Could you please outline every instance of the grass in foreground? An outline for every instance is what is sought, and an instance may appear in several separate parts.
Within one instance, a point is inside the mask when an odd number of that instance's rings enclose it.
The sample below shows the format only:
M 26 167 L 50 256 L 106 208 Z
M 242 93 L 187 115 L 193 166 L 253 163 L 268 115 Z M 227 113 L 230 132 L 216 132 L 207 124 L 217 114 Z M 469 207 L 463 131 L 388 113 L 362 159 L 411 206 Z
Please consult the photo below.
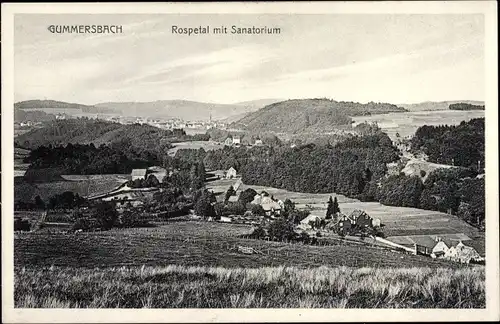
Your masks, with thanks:
M 455 269 L 441 268 L 374 268 L 324 267 L 304 269 L 293 267 L 234 268 L 208 267 L 189 267 L 173 265 L 164 267 L 127 267 L 98 269 L 43 267 L 15 269 L 15 306 L 21 308 L 320 308 L 485 308 L 485 278 L 484 267 Z

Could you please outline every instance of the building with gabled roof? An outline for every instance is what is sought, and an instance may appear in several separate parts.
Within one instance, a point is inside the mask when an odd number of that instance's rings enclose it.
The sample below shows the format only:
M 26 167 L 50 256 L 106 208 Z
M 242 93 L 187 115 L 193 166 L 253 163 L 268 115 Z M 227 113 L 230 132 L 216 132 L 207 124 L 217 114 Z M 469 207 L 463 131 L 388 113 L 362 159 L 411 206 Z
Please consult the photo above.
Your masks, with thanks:
M 145 179 L 146 177 L 147 169 L 133 169 L 131 173 L 132 181 L 138 179 Z

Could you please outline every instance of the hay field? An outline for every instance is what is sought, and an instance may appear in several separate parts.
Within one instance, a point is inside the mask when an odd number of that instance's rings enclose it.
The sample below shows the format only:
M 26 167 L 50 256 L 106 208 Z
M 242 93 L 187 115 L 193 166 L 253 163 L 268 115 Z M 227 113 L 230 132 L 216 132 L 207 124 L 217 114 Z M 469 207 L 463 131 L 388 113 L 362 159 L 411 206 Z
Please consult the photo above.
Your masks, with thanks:
M 465 268 L 457 270 L 438 268 L 375 268 L 323 267 L 304 269 L 293 267 L 232 268 L 203 266 L 193 267 L 171 265 L 162 267 L 128 267 L 97 269 L 46 267 L 38 269 L 18 269 L 15 274 L 15 307 L 30 308 L 485 308 L 485 267 Z

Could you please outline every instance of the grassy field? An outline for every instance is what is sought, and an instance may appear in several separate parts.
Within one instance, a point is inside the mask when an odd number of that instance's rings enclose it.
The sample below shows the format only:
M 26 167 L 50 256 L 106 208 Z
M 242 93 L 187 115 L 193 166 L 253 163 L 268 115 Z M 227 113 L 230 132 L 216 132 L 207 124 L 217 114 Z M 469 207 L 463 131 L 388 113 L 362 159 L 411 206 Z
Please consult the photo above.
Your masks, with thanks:
M 395 113 L 382 114 L 378 115 L 352 117 L 353 121 L 357 123 L 368 122 L 377 122 L 384 132 L 386 132 L 392 139 L 396 139 L 396 133 L 399 133 L 401 137 L 403 137 L 414 134 L 418 127 L 425 125 L 456 125 L 463 121 L 467 121 L 471 119 L 485 117 L 485 111 L 467 111 L 445 110 L 439 110 L 437 111 L 418 111 Z
M 77 193 L 81 196 L 93 195 L 106 192 L 111 190 L 130 179 L 130 176 L 125 174 L 107 174 L 105 175 L 65 175 L 59 176 L 59 180 L 48 182 L 30 183 L 21 178 L 16 180 L 14 187 L 14 197 L 15 201 L 21 200 L 27 202 L 33 202 L 36 196 L 39 195 L 46 203 L 51 196 L 62 193 L 66 191 L 70 191 Z
M 186 142 L 182 142 L 174 143 L 173 144 L 174 147 L 169 150 L 168 153 L 170 156 L 174 156 L 177 151 L 177 150 L 182 149 L 197 149 L 195 150 L 202 148 L 206 151 L 220 149 L 224 147 L 224 145 L 216 142 L 208 141 L 190 141 Z
M 246 225 L 215 223 L 192 221 L 171 221 L 153 228 L 115 229 L 105 232 L 67 234 L 54 232 L 50 234 L 43 230 L 39 233 L 16 233 L 14 241 L 14 262 L 17 267 L 48 266 L 106 267 L 119 266 L 135 266 L 139 265 L 164 266 L 169 265 L 243 267 L 282 266 L 315 267 L 325 265 L 334 266 L 405 267 L 448 267 L 461 268 L 459 264 L 443 260 L 437 260 L 421 256 L 415 256 L 375 247 L 364 246 L 347 242 L 341 242 L 332 246 L 316 246 L 249 239 L 238 237 L 251 231 L 251 227 Z M 263 254 L 241 254 L 233 249 L 238 246 L 252 247 Z
M 190 267 L 172 265 L 164 267 L 130 267 L 94 269 L 46 267 L 41 269 L 19 269 L 15 275 L 15 307 L 30 308 L 319 308 L 485 308 L 484 268 L 466 268 L 458 270 L 445 269 L 415 268 L 384 269 L 376 268 L 323 267 L 308 269 L 292 267 L 264 267 L 259 269 L 210 267 Z

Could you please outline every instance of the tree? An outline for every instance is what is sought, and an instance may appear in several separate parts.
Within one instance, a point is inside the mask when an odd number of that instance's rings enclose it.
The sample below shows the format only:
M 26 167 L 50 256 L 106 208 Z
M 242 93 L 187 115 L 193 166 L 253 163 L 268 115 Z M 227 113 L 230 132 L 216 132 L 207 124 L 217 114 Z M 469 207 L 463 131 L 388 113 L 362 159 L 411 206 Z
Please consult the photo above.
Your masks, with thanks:
M 230 197 L 236 195 L 236 191 L 235 191 L 233 186 L 231 185 L 226 192 L 225 196 L 224 203 L 227 203 L 229 201 Z
M 158 187 L 160 184 L 159 180 L 157 178 L 154 174 L 150 174 L 147 178 L 146 183 L 146 187 Z
M 338 202 L 337 197 L 335 197 L 333 203 L 333 214 L 335 215 L 340 212 L 340 210 Z
M 38 194 L 35 198 L 35 204 L 38 210 L 39 209 L 45 209 L 45 204 L 44 202 Z
M 253 201 L 254 198 L 257 193 L 254 189 L 250 188 L 247 189 L 240 193 L 238 200 L 240 202 L 244 205 L 245 205 Z
M 111 229 L 115 223 L 118 217 L 118 214 L 113 204 L 109 202 L 103 202 L 98 203 L 95 207 L 92 212 L 93 216 L 98 222 L 102 229 L 107 230 Z
M 293 223 L 283 218 L 279 218 L 270 224 L 268 229 L 268 233 L 271 238 L 275 240 L 286 240 L 288 241 L 293 239 L 296 235 L 294 228 L 295 228 Z
M 333 196 L 330 196 L 328 202 L 326 214 L 326 219 L 331 219 L 334 214 L 334 203 L 332 197 Z
M 195 203 L 194 210 L 196 215 L 201 216 L 205 218 L 216 216 L 215 211 L 215 209 L 212 203 L 212 195 L 214 195 L 207 191 L 209 190 L 204 190 L 201 195 L 196 201 Z

